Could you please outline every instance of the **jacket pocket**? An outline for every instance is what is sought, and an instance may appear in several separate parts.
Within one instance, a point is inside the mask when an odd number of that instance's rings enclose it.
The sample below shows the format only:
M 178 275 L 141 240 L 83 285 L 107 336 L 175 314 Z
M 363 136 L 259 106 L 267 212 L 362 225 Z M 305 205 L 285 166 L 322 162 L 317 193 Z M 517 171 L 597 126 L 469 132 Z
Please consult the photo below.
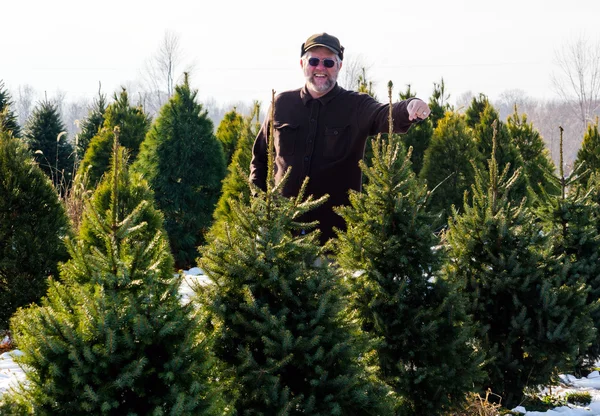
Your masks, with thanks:
M 297 136 L 300 125 L 275 121 L 274 124 L 274 143 L 276 154 L 283 156 L 289 156 L 294 155 Z
M 324 144 L 323 157 L 325 161 L 332 162 L 338 160 L 345 156 L 349 147 L 349 125 L 339 127 L 326 127 L 324 134 Z

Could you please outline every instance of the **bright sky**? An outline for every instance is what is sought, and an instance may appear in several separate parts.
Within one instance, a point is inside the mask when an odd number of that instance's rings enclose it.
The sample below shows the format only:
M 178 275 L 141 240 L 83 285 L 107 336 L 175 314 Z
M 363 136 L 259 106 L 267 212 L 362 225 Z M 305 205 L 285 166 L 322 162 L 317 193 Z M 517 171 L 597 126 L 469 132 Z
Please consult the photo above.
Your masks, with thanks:
M 395 95 L 409 83 L 421 98 L 428 99 L 434 83 L 443 77 L 452 101 L 466 91 L 483 92 L 493 99 L 508 89 L 521 89 L 531 96 L 541 98 L 557 98 L 551 83 L 556 48 L 583 35 L 595 41 L 600 33 L 600 0 L 505 0 L 492 2 L 480 0 L 395 0 L 323 0 L 318 2 L 285 0 L 214 0 L 206 1 L 106 0 L 100 1 L 48 0 L 5 0 L 0 8 L 1 29 L 0 46 L 0 78 L 12 92 L 25 83 L 51 97 L 62 91 L 68 101 L 95 97 L 100 80 L 104 91 L 110 95 L 121 86 L 139 78 L 147 60 L 156 53 L 167 30 L 178 35 L 185 61 L 196 63 L 190 79 L 192 86 L 198 88 L 201 101 L 213 96 L 219 103 L 259 100 L 266 104 L 270 99 L 271 90 L 282 91 L 299 87 L 304 83 L 299 64 L 300 46 L 311 34 L 324 31 L 339 37 L 349 59 L 358 57 L 371 67 L 369 73 L 379 97 L 385 99 L 387 80 L 395 82 Z

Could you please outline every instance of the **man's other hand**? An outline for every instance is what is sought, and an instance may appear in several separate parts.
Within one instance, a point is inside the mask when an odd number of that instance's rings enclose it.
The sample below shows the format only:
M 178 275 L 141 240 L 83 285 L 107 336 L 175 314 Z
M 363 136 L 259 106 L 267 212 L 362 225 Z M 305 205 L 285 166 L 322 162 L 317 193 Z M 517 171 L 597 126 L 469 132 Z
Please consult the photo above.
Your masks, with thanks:
M 413 99 L 408 103 L 407 107 L 408 113 L 408 117 L 410 121 L 417 120 L 417 121 L 422 120 L 429 116 L 430 110 L 427 104 L 423 101 L 419 99 Z

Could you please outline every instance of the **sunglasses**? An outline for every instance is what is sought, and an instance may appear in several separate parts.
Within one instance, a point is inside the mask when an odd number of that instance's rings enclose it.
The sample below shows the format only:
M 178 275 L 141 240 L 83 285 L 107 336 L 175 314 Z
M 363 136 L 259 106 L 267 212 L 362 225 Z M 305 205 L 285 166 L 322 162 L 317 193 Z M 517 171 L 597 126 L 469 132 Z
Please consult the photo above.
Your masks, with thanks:
M 314 57 L 312 57 L 308 59 L 309 66 L 310 65 L 316 68 L 319 64 L 319 62 L 322 62 L 324 67 L 329 68 L 331 68 L 335 66 L 335 60 L 329 58 L 321 59 Z

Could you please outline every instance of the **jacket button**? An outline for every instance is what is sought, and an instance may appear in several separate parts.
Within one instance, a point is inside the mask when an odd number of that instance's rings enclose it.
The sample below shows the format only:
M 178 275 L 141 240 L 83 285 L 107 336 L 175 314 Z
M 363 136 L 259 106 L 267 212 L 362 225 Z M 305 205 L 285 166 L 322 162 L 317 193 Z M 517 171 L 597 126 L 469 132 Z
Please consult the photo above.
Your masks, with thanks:
M 335 130 L 334 133 L 334 135 L 338 135 L 338 130 Z
M 305 158 L 304 156 L 304 161 L 307 162 L 309 161 L 309 157 L 307 155 Z

